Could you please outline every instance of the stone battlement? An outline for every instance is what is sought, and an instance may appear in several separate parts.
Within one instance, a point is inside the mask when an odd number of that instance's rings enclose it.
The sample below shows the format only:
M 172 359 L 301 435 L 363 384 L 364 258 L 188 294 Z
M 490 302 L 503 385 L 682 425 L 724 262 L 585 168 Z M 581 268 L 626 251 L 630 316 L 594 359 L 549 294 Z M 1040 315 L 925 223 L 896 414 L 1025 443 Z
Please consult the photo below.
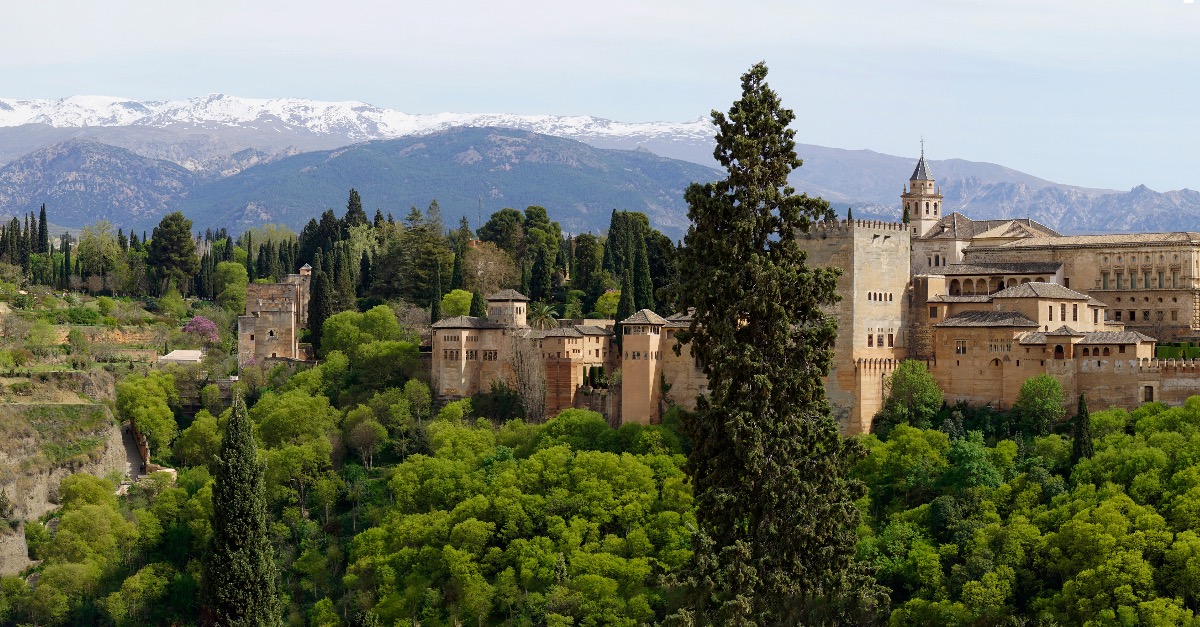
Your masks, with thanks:
M 908 232 L 908 227 L 903 223 L 874 220 L 857 220 L 848 220 L 824 221 L 816 223 L 807 235 L 811 237 L 847 236 L 863 230 L 877 232 Z

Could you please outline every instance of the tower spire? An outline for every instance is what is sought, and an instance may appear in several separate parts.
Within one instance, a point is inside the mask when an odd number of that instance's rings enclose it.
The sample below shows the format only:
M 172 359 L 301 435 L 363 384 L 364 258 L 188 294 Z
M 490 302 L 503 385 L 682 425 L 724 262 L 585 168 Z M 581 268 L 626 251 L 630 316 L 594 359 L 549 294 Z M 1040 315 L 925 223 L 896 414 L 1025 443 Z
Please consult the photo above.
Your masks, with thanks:
M 921 145 L 921 158 L 923 161 L 924 157 L 924 142 L 923 135 L 922 133 L 920 141 Z

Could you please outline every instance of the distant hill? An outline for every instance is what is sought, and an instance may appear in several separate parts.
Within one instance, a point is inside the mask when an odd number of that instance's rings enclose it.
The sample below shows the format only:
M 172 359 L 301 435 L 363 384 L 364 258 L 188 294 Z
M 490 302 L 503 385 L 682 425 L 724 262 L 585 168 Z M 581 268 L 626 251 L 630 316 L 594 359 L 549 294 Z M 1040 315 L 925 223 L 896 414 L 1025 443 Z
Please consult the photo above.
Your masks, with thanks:
M 613 208 L 646 212 L 656 227 L 678 238 L 686 228 L 686 210 L 681 194 L 691 182 L 715 180 L 719 175 L 715 170 L 692 163 L 664 158 L 648 152 L 597 149 L 579 142 L 523 131 L 493 128 L 459 128 L 423 136 L 363 143 L 328 151 L 316 151 L 283 158 L 195 188 L 177 205 L 197 223 L 239 228 L 273 221 L 297 227 L 326 208 L 343 209 L 349 187 L 358 189 L 370 214 L 377 208 L 401 218 L 411 206 L 424 207 L 436 197 L 449 224 L 463 214 L 476 224 L 481 200 L 483 220 L 499 208 L 544 205 L 568 232 L 605 230 Z
M 341 207 L 348 187 L 360 188 L 369 207 L 401 212 L 437 197 L 450 216 L 475 216 L 482 196 L 484 212 L 540 201 L 574 230 L 600 229 L 612 207 L 646 210 L 658 227 L 678 237 L 687 223 L 680 193 L 688 181 L 712 179 L 713 128 L 704 117 L 685 122 L 624 123 L 588 116 L 489 114 L 410 114 L 357 102 L 323 102 L 299 99 L 249 99 L 217 94 L 179 101 L 145 101 L 89 96 L 47 100 L 0 99 L 0 175 L 0 213 L 18 214 L 38 205 L 63 203 L 52 219 L 73 227 L 93 216 L 150 226 L 165 209 L 178 206 L 195 213 L 197 224 L 230 219 L 230 227 L 268 220 L 302 222 L 327 207 Z M 1127 192 L 1070 186 L 995 164 L 949 159 L 929 161 L 950 209 L 976 218 L 1031 217 L 1064 232 L 1193 229 L 1200 218 L 1200 193 L 1186 189 L 1160 193 L 1141 186 Z M 863 218 L 899 219 L 899 193 L 915 165 L 916 158 L 803 144 L 796 147 L 805 164 L 791 179 L 797 189 L 829 199 L 842 214 L 849 205 Z M 491 133 L 498 136 L 524 132 L 527 154 L 507 157 L 499 145 L 478 139 L 480 160 L 460 164 L 454 130 L 470 127 L 518 129 Z M 585 146 L 549 143 L 554 138 L 627 153 L 595 152 L 583 159 Z M 90 154 L 85 170 L 71 171 L 70 154 Z M 538 155 L 558 153 L 561 163 Z
M 48 206 L 51 221 L 60 226 L 79 227 L 105 219 L 119 226 L 145 228 L 154 225 L 177 204 L 180 198 L 198 184 L 201 179 L 196 174 L 172 162 L 146 158 L 127 150 L 91 141 L 72 139 L 31 153 L 0 168 L 0 204 L 5 214 L 18 215 L 37 210 L 43 202 Z
M 87 140 L 71 139 L 19 158 L 0 169 L 0 206 L 15 216 L 47 203 L 54 223 L 77 228 L 104 218 L 126 228 L 149 229 L 171 210 L 183 210 L 199 228 L 224 226 L 238 229 L 268 222 L 285 223 L 296 229 L 328 207 L 342 212 L 349 188 L 358 188 L 370 213 L 378 208 L 401 219 L 411 205 L 423 208 L 436 197 L 449 225 L 465 214 L 475 224 L 482 200 L 483 219 L 502 207 L 546 206 L 568 232 L 597 231 L 607 227 L 612 209 L 642 210 L 663 231 L 680 238 L 687 225 L 682 190 L 691 182 L 717 179 L 717 171 L 697 164 L 660 157 L 649 152 L 598 149 L 579 142 L 511 129 L 459 128 L 423 136 L 368 142 L 337 149 L 271 157 L 250 151 L 243 156 L 262 161 L 227 177 L 214 177 L 194 172 L 170 161 L 143 157 L 129 150 Z

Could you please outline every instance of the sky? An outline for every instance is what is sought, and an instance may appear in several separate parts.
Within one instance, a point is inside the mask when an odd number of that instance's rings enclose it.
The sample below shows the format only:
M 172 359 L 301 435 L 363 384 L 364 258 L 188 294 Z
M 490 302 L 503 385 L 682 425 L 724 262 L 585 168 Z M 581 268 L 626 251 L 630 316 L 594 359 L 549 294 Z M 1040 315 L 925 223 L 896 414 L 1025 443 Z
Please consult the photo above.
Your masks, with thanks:
M 155 2 L 146 0 L 8 2 L 0 26 L 0 98 L 56 98 L 74 95 L 105 95 L 147 100 L 183 99 L 213 93 L 259 98 L 289 97 L 359 101 L 412 113 L 454 112 L 591 115 L 628 122 L 692 120 L 728 106 L 740 93 L 739 75 L 760 59 L 770 66 L 769 83 L 795 113 L 798 142 L 915 157 L 923 136 L 930 159 L 959 158 L 997 163 L 1060 183 L 1106 188 L 1200 189 L 1200 3 L 1193 0 L 853 0 L 711 1 L 394 1 L 338 0 Z

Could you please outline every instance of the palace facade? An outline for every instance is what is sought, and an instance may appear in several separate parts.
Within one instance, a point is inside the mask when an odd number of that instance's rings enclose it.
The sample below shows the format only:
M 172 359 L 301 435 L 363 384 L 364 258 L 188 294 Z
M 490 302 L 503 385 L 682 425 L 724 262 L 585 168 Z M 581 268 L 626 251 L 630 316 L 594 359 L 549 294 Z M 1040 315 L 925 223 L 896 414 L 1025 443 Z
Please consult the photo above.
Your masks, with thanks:
M 1200 232 L 1065 236 L 1033 220 L 1021 219 L 976 221 L 956 212 L 945 214 L 942 196 L 923 154 L 901 196 L 903 220 L 897 223 L 859 220 L 822 223 L 800 238 L 812 264 L 840 267 L 839 302 L 831 311 L 840 324 L 833 368 L 827 380 L 827 391 L 845 433 L 867 432 L 884 399 L 886 378 L 904 358 L 924 360 L 950 403 L 962 401 L 1005 409 L 1013 405 L 1023 381 L 1046 372 L 1062 383 L 1069 402 L 1086 390 L 1094 406 L 1132 407 L 1149 400 L 1180 402 L 1200 391 L 1200 364 L 1182 360 L 1155 360 L 1155 340 L 1186 340 L 1200 338 Z

